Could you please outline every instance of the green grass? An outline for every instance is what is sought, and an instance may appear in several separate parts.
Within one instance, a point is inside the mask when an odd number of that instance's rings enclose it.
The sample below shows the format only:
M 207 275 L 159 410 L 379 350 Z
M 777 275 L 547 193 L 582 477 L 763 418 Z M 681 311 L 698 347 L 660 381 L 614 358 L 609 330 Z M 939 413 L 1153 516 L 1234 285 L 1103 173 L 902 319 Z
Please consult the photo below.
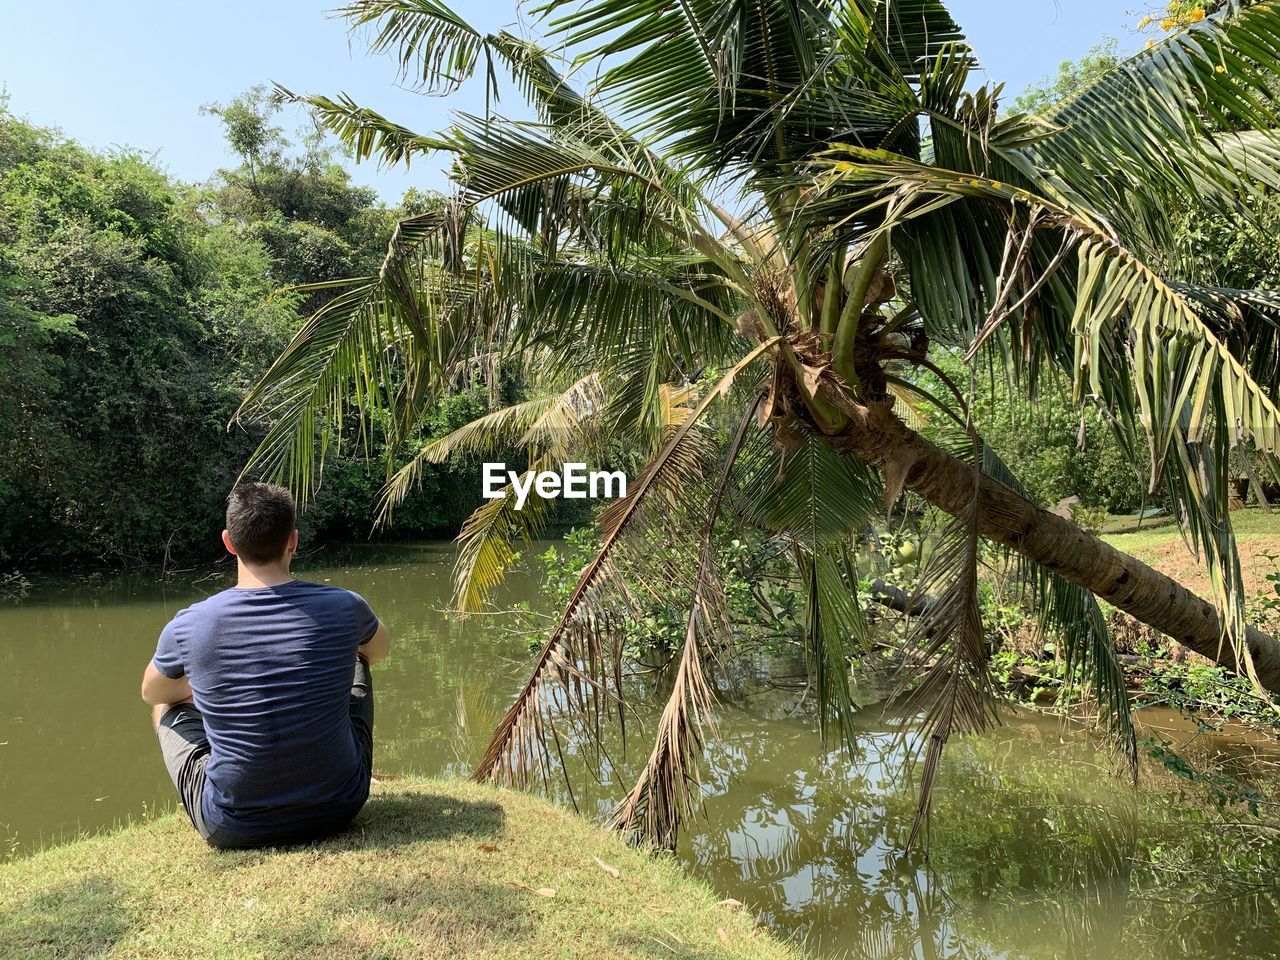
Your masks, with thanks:
M 799 951 L 770 937 L 743 908 L 723 903 L 707 886 L 688 877 L 673 859 L 629 849 L 616 837 L 536 796 L 449 780 L 408 779 L 376 785 L 374 795 L 350 832 L 331 840 L 290 850 L 218 852 L 206 847 L 180 812 L 0 865 L 0 958 L 336 958 L 555 957 L 800 958 Z M 595 859 L 619 871 L 616 877 Z
M 1139 521 L 1135 516 L 1114 515 L 1109 517 L 1102 538 L 1122 551 L 1148 561 L 1155 556 L 1157 549 L 1168 544 L 1181 542 L 1181 534 L 1173 518 L 1167 515 Z M 1239 543 L 1273 538 L 1280 553 L 1280 509 L 1275 509 L 1268 513 L 1256 508 L 1234 511 L 1231 515 L 1233 529 Z

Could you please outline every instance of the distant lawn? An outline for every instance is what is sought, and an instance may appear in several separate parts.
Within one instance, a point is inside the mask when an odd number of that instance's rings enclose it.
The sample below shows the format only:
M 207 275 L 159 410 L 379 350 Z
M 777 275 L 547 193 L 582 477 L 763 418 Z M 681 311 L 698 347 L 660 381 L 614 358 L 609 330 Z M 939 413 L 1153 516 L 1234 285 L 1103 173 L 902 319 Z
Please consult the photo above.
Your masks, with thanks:
M 201 842 L 180 813 L 0 865 L 0 957 L 29 958 L 424 958 L 630 958 L 634 957 L 799 959 L 800 952 L 773 939 L 740 907 L 721 903 L 708 887 L 689 878 L 672 858 L 646 856 L 585 821 L 537 797 L 454 781 L 407 779 L 379 786 L 355 828 L 342 837 L 294 850 L 216 852 Z
M 1171 516 L 1163 516 L 1141 520 L 1133 516 L 1113 516 L 1108 519 L 1103 539 L 1120 550 L 1148 563 L 1192 589 L 1205 590 L 1208 586 L 1202 567 L 1187 548 L 1177 525 Z M 1270 551 L 1280 557 L 1280 507 L 1268 513 L 1258 509 L 1243 509 L 1231 514 L 1242 562 L 1246 592 L 1251 594 L 1271 586 L 1263 579 L 1276 568 L 1264 555 Z

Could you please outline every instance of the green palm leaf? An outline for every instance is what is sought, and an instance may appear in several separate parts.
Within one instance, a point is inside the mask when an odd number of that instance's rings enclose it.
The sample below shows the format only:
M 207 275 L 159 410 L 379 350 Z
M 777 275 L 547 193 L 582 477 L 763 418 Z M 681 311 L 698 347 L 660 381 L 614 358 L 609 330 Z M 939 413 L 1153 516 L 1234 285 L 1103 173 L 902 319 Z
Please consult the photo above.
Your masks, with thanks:
M 398 61 L 402 77 L 412 80 L 426 90 L 443 93 L 451 92 L 474 73 L 485 47 L 485 39 L 461 18 L 437 0 L 356 0 L 337 11 L 337 15 L 348 19 L 353 30 L 368 26 L 375 28 L 369 47 L 373 52 L 393 54 Z

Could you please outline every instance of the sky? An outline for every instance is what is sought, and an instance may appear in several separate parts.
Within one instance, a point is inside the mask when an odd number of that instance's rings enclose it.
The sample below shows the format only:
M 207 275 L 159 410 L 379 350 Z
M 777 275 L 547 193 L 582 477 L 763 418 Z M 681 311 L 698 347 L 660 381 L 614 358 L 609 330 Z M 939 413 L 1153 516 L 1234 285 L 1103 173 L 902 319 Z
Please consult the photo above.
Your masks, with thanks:
M 448 98 L 422 96 L 397 85 L 396 65 L 388 57 L 368 55 L 364 40 L 330 15 L 341 0 L 228 0 L 215 4 L 180 4 L 155 0 L 67 0 L 61 3 L 31 4 L 0 0 L 0 90 L 7 91 L 10 111 L 97 149 L 129 147 L 149 156 L 172 176 L 189 181 L 203 181 L 220 166 L 233 166 L 217 118 L 199 113 L 202 103 L 227 102 L 254 84 L 275 81 L 297 92 L 345 94 L 424 134 L 446 126 L 453 109 L 483 114 L 483 84 L 477 82 Z M 951 0 L 949 8 L 964 28 L 990 80 L 1005 82 L 1010 95 L 1055 72 L 1059 62 L 1081 56 L 1108 35 L 1118 38 L 1122 53 L 1138 49 L 1144 39 L 1132 31 L 1138 15 L 1110 0 Z M 408 187 L 441 189 L 445 161 L 431 158 L 411 168 L 380 169 L 370 161 L 352 169 L 355 182 L 374 187 L 385 200 L 395 202 Z M 487 31 L 517 23 L 515 0 L 457 0 L 451 5 L 478 28 Z M 305 118 L 297 111 L 278 121 L 289 133 L 300 127 Z M 506 114 L 519 114 L 504 101 Z

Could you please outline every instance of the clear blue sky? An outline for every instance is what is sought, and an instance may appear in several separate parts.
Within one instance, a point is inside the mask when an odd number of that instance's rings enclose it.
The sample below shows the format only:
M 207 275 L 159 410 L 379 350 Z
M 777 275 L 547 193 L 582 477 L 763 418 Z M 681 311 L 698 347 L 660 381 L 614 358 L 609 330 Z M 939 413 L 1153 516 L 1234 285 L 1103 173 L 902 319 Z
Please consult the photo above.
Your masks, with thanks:
M 396 87 L 393 62 L 366 54 L 364 42 L 328 14 L 341 0 L 235 0 L 203 5 L 137 0 L 108 3 L 73 0 L 61 3 L 4 4 L 0 32 L 0 88 L 8 89 L 10 110 L 98 149 L 126 145 L 149 154 L 175 177 L 201 181 L 219 166 L 230 164 L 216 118 L 199 115 L 200 104 L 227 101 L 255 83 L 275 80 L 296 91 L 332 94 L 342 91 L 413 129 L 429 132 L 446 125 L 450 109 L 483 110 L 481 88 L 447 99 L 420 96 Z M 1107 35 L 1118 37 L 1123 53 L 1136 49 L 1143 40 L 1132 32 L 1133 16 L 1113 0 L 953 0 L 949 6 L 966 31 L 990 79 L 1005 82 L 1011 94 L 1055 70 L 1060 60 L 1077 58 Z M 357 182 L 374 185 L 387 200 L 396 200 L 407 186 L 441 187 L 441 161 L 405 172 L 364 164 L 354 170 Z M 515 0 L 468 0 L 455 5 L 478 27 L 489 30 L 515 22 Z M 303 117 L 294 114 L 281 121 L 288 131 L 300 125 Z

